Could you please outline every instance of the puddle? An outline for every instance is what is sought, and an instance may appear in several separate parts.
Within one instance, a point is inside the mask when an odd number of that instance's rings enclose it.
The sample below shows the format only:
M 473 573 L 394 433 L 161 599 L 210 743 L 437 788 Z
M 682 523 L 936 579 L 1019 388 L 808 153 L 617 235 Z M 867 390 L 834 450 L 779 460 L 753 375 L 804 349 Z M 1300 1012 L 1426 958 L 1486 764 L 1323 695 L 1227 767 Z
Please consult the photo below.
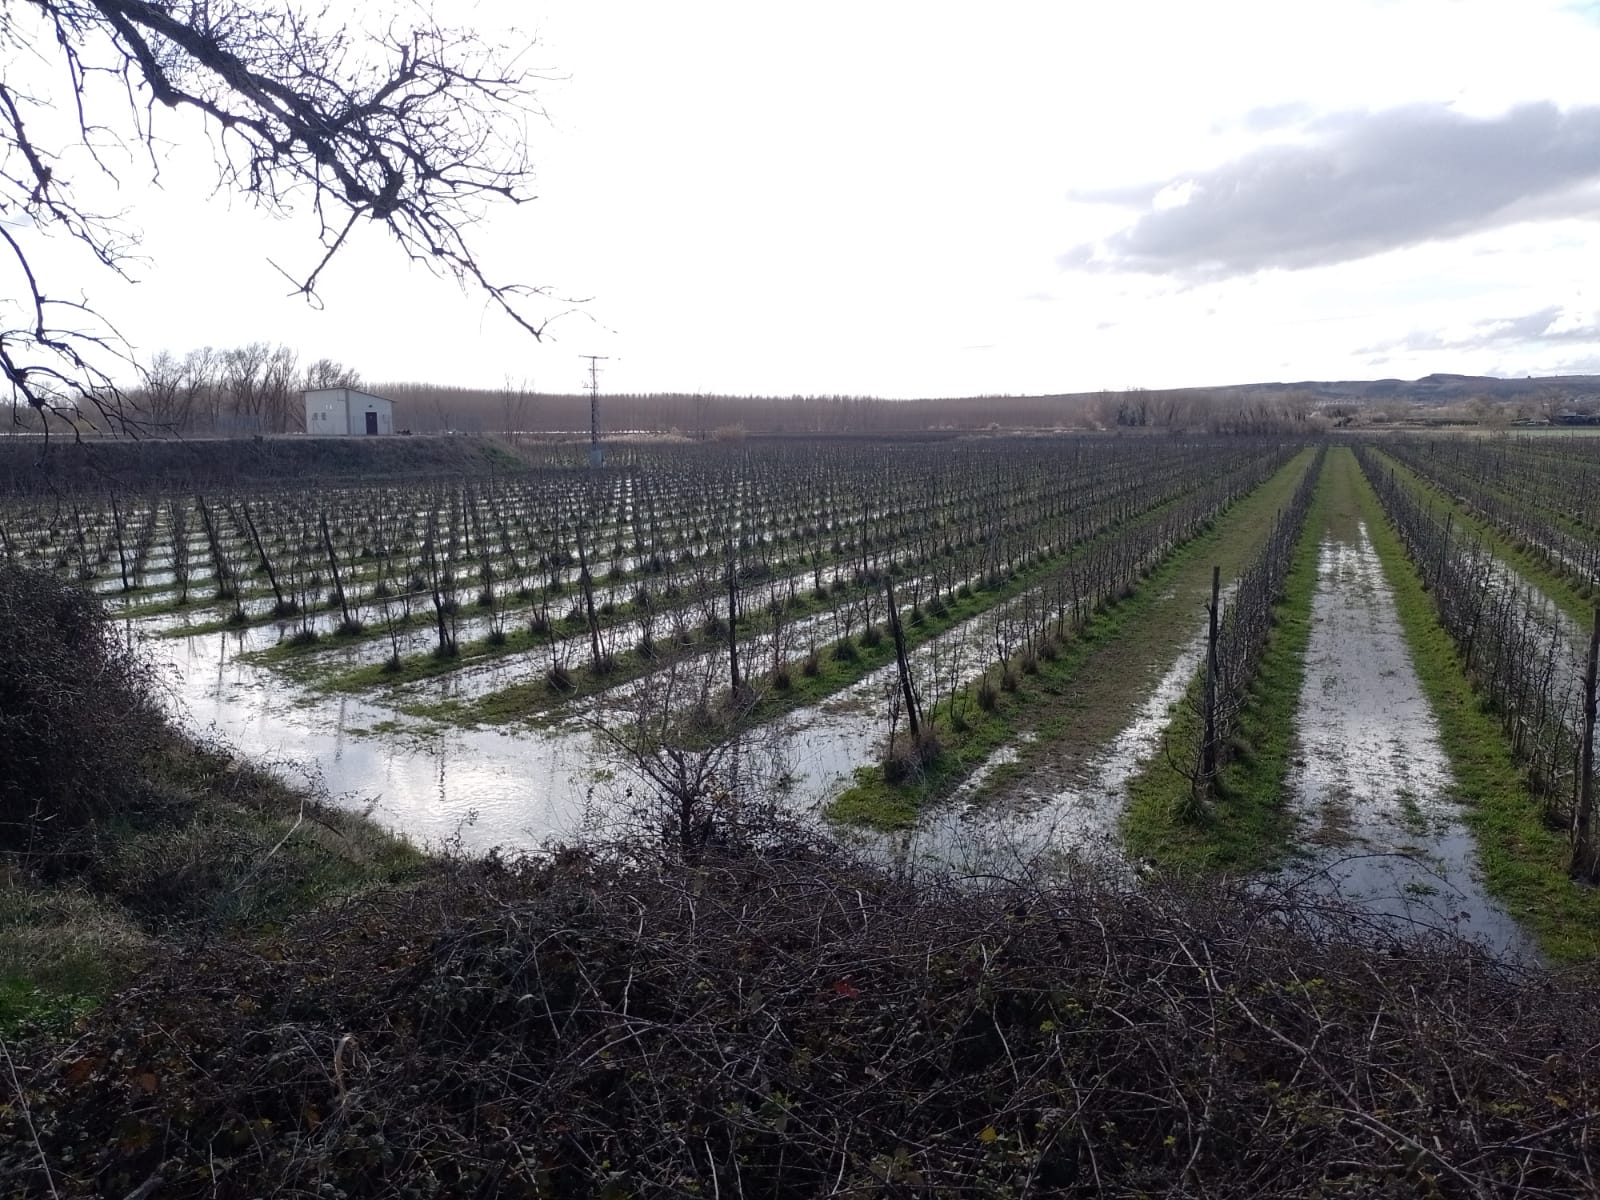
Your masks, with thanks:
M 1198 669 L 1205 651 L 1206 625 L 1200 624 L 1122 729 L 1111 740 L 1068 768 L 1054 761 L 1008 791 L 1002 802 L 976 800 L 987 780 L 1001 765 L 1018 760 L 1020 748 L 1035 740 L 1027 733 L 989 758 L 944 805 L 929 814 L 913 832 L 896 837 L 883 851 L 898 862 L 957 862 L 993 870 L 1028 866 L 1067 856 L 1121 862 L 1123 855 L 1119 827 L 1129 783 L 1154 753 L 1178 703 Z
M 337 804 L 370 811 L 376 820 L 426 843 L 459 834 L 465 846 L 481 850 L 497 845 L 530 846 L 576 827 L 590 791 L 605 782 L 605 760 L 590 733 L 576 728 L 540 738 L 518 738 L 493 730 L 452 730 L 434 737 L 396 727 L 392 710 L 350 697 L 306 697 L 260 667 L 241 661 L 226 632 L 181 639 L 142 638 L 140 643 L 166 684 L 169 704 L 187 727 L 201 734 L 211 730 L 242 753 L 320 781 Z
M 1471 835 L 1463 823 L 1437 725 L 1412 664 L 1391 592 L 1363 522 L 1349 540 L 1330 536 L 1321 543 L 1305 671 L 1296 722 L 1297 746 L 1284 790 L 1298 825 L 1297 858 L 1274 877 L 1277 884 L 1357 899 L 1382 919 L 1451 929 L 1486 942 L 1500 955 L 1533 959 L 1532 939 L 1484 891 Z

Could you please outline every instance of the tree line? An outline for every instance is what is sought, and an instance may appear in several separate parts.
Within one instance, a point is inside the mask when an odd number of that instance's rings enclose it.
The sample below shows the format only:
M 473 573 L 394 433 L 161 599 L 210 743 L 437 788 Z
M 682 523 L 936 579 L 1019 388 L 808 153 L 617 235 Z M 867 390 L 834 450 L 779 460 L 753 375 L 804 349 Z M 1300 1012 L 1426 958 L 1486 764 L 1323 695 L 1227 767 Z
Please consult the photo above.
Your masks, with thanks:
M 845 394 L 770 396 L 666 392 L 603 394 L 600 399 L 601 432 L 674 434 L 696 440 L 731 440 L 750 434 L 846 436 L 942 435 L 1019 429 L 1048 431 L 1083 430 L 1161 431 L 1252 436 L 1308 432 L 1321 424 L 1311 397 L 1297 392 L 1266 393 L 1253 389 L 1126 390 L 1034 396 L 986 395 L 951 398 L 893 399 Z M 303 365 L 295 347 L 253 340 L 233 347 L 199 347 L 180 354 L 165 348 L 140 365 L 139 383 L 125 391 L 124 411 L 138 429 L 169 435 L 225 435 L 280 434 L 304 431 L 303 391 L 319 387 L 358 386 L 396 402 L 396 426 L 420 433 L 494 433 L 520 439 L 539 435 L 588 433 L 591 401 L 586 393 L 548 393 L 509 378 L 497 389 L 408 381 L 365 384 L 359 371 L 326 356 Z M 37 426 L 38 415 L 14 406 L 13 426 Z M 87 429 L 92 413 L 83 409 L 80 427 Z
M 291 347 L 256 341 L 229 348 L 200 347 L 179 356 L 166 349 L 156 354 L 144 369 L 142 385 L 129 396 L 140 422 L 164 431 L 195 433 L 283 433 L 304 430 L 303 390 L 317 388 L 362 385 L 358 371 L 323 357 L 300 368 L 298 352 Z

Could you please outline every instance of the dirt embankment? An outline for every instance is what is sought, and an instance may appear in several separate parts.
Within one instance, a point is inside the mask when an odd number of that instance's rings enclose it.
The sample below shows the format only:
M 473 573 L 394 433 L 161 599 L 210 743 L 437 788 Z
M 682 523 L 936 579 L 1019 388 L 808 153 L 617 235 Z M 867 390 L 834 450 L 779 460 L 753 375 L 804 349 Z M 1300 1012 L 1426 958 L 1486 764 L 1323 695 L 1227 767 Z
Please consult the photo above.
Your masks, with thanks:
M 352 438 L 290 436 L 187 440 L 130 438 L 72 439 L 0 438 L 0 492 L 37 493 L 56 489 L 273 483 L 319 479 L 414 478 L 419 475 L 476 474 L 527 466 L 520 454 L 498 438 L 470 436 Z

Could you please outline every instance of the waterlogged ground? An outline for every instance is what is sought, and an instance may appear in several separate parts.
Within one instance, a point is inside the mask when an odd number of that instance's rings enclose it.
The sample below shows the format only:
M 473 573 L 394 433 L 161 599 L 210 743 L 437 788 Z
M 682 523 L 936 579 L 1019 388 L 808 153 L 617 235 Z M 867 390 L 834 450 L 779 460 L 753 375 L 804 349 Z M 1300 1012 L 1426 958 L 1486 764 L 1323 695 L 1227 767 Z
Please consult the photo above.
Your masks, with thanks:
M 1485 940 L 1503 954 L 1532 957 L 1532 941 L 1484 890 L 1471 834 L 1463 824 L 1438 726 L 1416 675 L 1382 566 L 1363 522 L 1334 516 L 1321 545 L 1304 679 L 1297 714 L 1297 750 L 1285 787 L 1297 821 L 1296 859 L 1279 873 L 1278 881 L 1319 892 L 1338 891 L 1392 920 L 1450 927 Z
M 406 719 L 397 706 L 419 699 L 479 695 L 533 669 L 536 653 L 357 699 L 298 684 L 251 655 L 283 636 L 275 627 L 183 635 L 171 616 L 127 622 L 168 683 L 172 705 L 193 729 L 213 729 L 237 749 L 320 781 L 334 798 L 426 843 L 458 837 L 467 848 L 525 847 L 580 834 L 590 820 L 626 809 L 631 776 L 596 728 L 625 717 L 638 683 L 581 702 L 566 720 L 540 729 L 450 728 Z M 1362 898 L 1386 919 L 1452 925 L 1514 956 L 1533 955 L 1527 935 L 1486 895 L 1434 721 L 1410 661 L 1392 597 L 1365 527 L 1337 488 L 1321 548 L 1304 685 L 1297 718 L 1298 750 L 1285 788 L 1297 820 L 1296 855 L 1272 882 Z M 1084 662 L 1082 691 L 1062 701 L 1072 732 L 1049 740 L 1026 728 L 913 831 L 894 835 L 853 834 L 866 849 L 909 866 L 1032 871 L 1061 853 L 1121 856 L 1117 833 L 1130 779 L 1150 760 L 1202 657 L 1210 559 L 1167 585 L 1149 609 Z M 816 705 L 791 711 L 736 739 L 724 766 L 754 794 L 774 795 L 789 812 L 812 819 L 882 748 L 896 672 L 890 665 Z M 970 680 L 987 660 L 989 627 L 980 615 L 912 652 L 913 671 L 927 678 L 938 654 L 947 682 Z M 1271 522 L 1271 488 L 1229 515 L 1215 554 L 1230 579 L 1260 542 L 1253 514 Z M 1525 581 L 1508 574 L 1504 582 L 1531 596 L 1564 674 L 1572 671 L 1579 633 Z M 691 669 L 720 672 L 719 655 L 707 653 Z
M 580 832 L 586 822 L 625 807 L 630 782 L 625 762 L 596 731 L 597 724 L 615 725 L 633 685 L 586 701 L 566 721 L 536 730 L 442 728 L 408 719 L 381 699 L 322 693 L 296 684 L 250 657 L 264 635 L 260 628 L 177 637 L 157 635 L 164 622 L 153 620 L 126 626 L 160 672 L 172 707 L 192 730 L 213 733 L 245 753 L 320 781 L 339 803 L 369 810 L 376 819 L 423 841 L 459 837 L 468 848 L 526 847 Z M 898 680 L 893 666 L 882 668 L 819 704 L 794 710 L 736 739 L 727 762 L 753 793 L 775 787 L 790 810 L 814 817 L 857 768 L 872 761 L 886 733 L 887 694 Z M 986 626 L 980 615 L 942 634 L 939 654 L 961 648 L 965 679 L 981 668 Z M 934 649 L 930 643 L 912 652 L 913 668 L 925 669 Z
M 601 800 L 618 786 L 590 732 L 576 725 L 539 738 L 515 737 L 493 730 L 454 730 L 432 736 L 397 727 L 393 710 L 347 696 L 313 696 L 241 657 L 240 635 L 224 632 L 181 638 L 141 637 L 142 645 L 164 680 L 171 706 L 190 729 L 212 733 L 244 753 L 321 783 L 338 803 L 369 811 L 375 819 L 420 841 L 433 844 L 457 836 L 470 848 L 537 845 L 546 837 L 578 829 L 590 794 Z
M 470 698 L 541 669 L 542 652 L 514 655 L 444 677 L 358 696 L 319 693 L 259 660 L 253 652 L 272 646 L 295 622 L 185 635 L 181 617 L 162 615 L 127 622 L 168 681 L 173 706 L 193 729 L 211 730 L 243 751 L 320 780 L 334 797 L 424 841 L 459 836 L 468 847 L 527 846 L 576 833 L 592 814 L 626 802 L 626 766 L 594 730 L 623 720 L 641 684 L 624 685 L 582 703 L 569 719 L 536 730 L 462 729 L 407 719 L 402 710 L 421 699 Z M 731 757 L 752 792 L 771 785 L 791 812 L 816 817 L 859 768 L 876 760 L 887 732 L 888 697 L 898 678 L 890 665 L 816 705 L 794 710 L 737 739 Z M 1184 654 L 1152 694 L 1148 685 L 1162 667 L 1152 660 L 1150 673 L 1112 672 L 1123 717 L 1100 715 L 1108 738 L 1124 723 L 1128 729 L 1072 772 L 1073 787 L 1123 774 L 1160 729 L 1162 717 L 1194 663 L 1193 618 L 1185 617 L 1171 648 Z M 1044 811 L 1072 807 L 1065 780 L 1030 807 L 990 812 L 986 821 L 964 819 L 962 805 L 948 806 L 917 839 L 922 851 L 945 857 L 961 855 L 963 845 L 996 839 L 1014 848 L 1049 844 L 1055 823 Z M 913 671 L 924 681 L 940 677 L 945 688 L 966 683 L 988 659 L 990 618 L 979 614 L 911 652 Z M 720 655 L 707 652 L 686 670 L 721 672 Z M 325 651 L 331 658 L 388 649 L 387 638 L 373 646 Z M 1244 502 L 1230 523 L 1271 501 L 1260 494 Z M 1161 598 L 1164 606 L 1192 600 L 1175 592 Z M 809 620 L 793 628 L 809 635 Z M 1001 608 L 1025 603 L 1019 595 Z
M 1034 772 L 1018 784 L 1005 786 L 999 803 L 989 794 L 992 778 L 1031 750 L 1034 739 L 1027 733 L 989 758 L 946 803 L 929 812 L 912 831 L 870 839 L 898 863 L 931 866 L 950 863 L 967 869 L 1010 873 L 1029 872 L 1071 856 L 1120 862 L 1124 856 L 1118 829 L 1130 782 L 1155 752 L 1174 710 L 1194 676 L 1204 653 L 1206 630 L 1201 625 L 1152 688 L 1147 687 L 1130 720 L 1109 740 L 1086 754 L 1076 755 L 1074 765 L 1064 769 L 1057 761 L 1047 773 Z

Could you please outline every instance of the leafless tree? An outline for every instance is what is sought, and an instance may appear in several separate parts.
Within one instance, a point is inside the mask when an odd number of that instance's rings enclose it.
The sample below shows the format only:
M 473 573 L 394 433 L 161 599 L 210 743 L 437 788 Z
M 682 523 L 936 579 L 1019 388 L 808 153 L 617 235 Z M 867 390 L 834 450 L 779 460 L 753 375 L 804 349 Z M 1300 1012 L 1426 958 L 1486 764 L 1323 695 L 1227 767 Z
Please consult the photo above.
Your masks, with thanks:
M 304 381 L 306 389 L 339 388 L 361 388 L 362 382 L 359 372 L 354 369 L 329 358 L 324 357 L 314 361 L 306 369 Z
M 191 420 L 198 420 L 204 412 L 213 430 L 217 425 L 219 398 L 216 385 L 219 363 L 217 352 L 211 346 L 189 350 L 183 361 L 183 410 Z
M 145 371 L 140 406 L 151 422 L 162 428 L 177 428 L 183 426 L 186 414 L 185 364 L 169 351 L 163 350 L 155 355 Z
M 95 172 L 121 184 L 132 161 L 159 183 L 158 126 L 166 109 L 199 113 L 211 135 L 221 191 L 245 195 L 273 213 L 303 205 L 314 215 L 320 246 L 309 262 L 284 272 L 297 292 L 315 303 L 320 276 L 362 220 L 381 222 L 409 258 L 481 291 L 512 320 L 537 339 L 549 320 L 530 311 L 546 289 L 499 281 L 483 266 L 466 236 L 488 202 L 530 199 L 526 122 L 540 113 L 533 87 L 541 78 L 522 62 L 522 51 L 437 22 L 420 4 L 381 29 L 367 31 L 338 21 L 339 6 L 308 12 L 285 0 L 10 0 L 0 8 L 0 50 L 9 61 L 0 89 L 0 240 L 7 279 L 0 296 L 0 374 L 39 420 L 99 419 L 124 428 L 138 421 L 113 375 L 134 365 L 122 339 L 84 294 L 65 291 L 45 273 L 41 240 L 52 235 L 80 244 L 104 270 L 128 277 L 137 236 L 120 214 L 97 212 L 87 194 Z M 77 122 L 69 136 L 59 132 L 58 111 Z
M 304 409 L 297 412 L 298 384 L 297 367 L 298 353 L 290 347 L 281 344 L 269 354 L 263 366 L 261 385 L 262 414 L 267 431 L 281 433 L 297 426 L 303 427 Z
M 267 343 L 258 341 L 225 350 L 220 356 L 219 379 L 220 386 L 225 395 L 228 408 L 234 417 L 259 420 L 262 416 L 263 404 L 263 380 L 271 350 Z

